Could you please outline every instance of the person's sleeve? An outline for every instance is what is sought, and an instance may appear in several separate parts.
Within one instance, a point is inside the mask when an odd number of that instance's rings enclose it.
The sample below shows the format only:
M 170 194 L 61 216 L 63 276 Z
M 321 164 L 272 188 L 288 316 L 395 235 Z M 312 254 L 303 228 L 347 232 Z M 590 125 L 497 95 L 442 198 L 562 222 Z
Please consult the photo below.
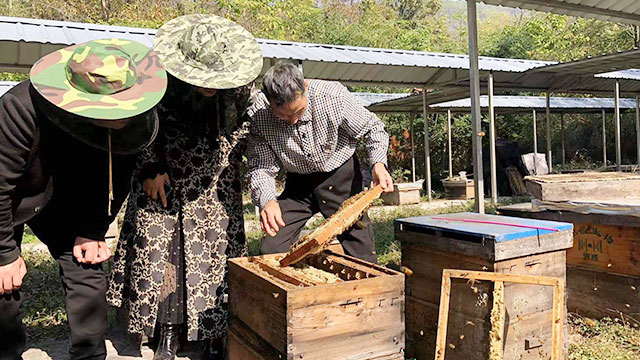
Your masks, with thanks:
M 11 263 L 20 257 L 20 250 L 14 238 L 14 224 L 11 193 L 15 190 L 16 182 L 24 173 L 28 157 L 34 142 L 35 126 L 34 115 L 12 94 L 5 94 L 0 100 L 0 265 L 5 265 Z
M 341 84 L 341 107 L 342 113 L 340 126 L 352 137 L 359 140 L 363 139 L 368 154 L 370 165 L 380 162 L 387 166 L 387 155 L 389 144 L 389 136 L 385 129 L 384 123 L 374 114 L 361 105 L 353 95 Z
M 268 201 L 277 199 L 275 179 L 280 169 L 279 161 L 271 147 L 267 143 L 263 137 L 254 126 L 252 126 L 247 141 L 247 156 L 249 187 L 254 204 L 262 209 Z
M 121 165 L 114 169 L 113 184 L 114 194 L 114 198 L 111 202 L 111 215 L 108 214 L 108 192 L 100 190 L 95 194 L 97 198 L 93 198 L 94 194 L 91 194 L 91 201 L 87 201 L 76 223 L 77 230 L 76 235 L 83 238 L 100 241 L 105 241 L 106 234 L 110 225 L 115 219 L 130 191 L 135 160 L 135 155 L 127 155 L 114 157 L 114 167 L 123 162 L 129 162 L 129 165 Z M 101 188 L 106 190 L 106 187 Z
M 168 173 L 169 170 L 164 152 L 166 141 L 166 137 L 163 124 L 161 124 L 159 131 L 153 143 L 142 150 L 139 156 L 141 157 L 141 166 L 137 173 L 137 179 L 142 182 L 146 179 L 152 179 L 161 174 Z

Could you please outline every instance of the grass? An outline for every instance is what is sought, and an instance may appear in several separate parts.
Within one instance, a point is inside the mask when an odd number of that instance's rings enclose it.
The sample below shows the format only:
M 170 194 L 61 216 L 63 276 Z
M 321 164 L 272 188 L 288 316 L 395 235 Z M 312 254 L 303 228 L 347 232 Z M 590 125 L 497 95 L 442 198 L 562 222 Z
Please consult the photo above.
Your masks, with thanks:
M 569 320 L 570 327 L 569 360 L 633 360 L 640 359 L 640 332 L 638 329 L 638 323 L 634 323 L 624 322 L 618 318 L 612 319 L 607 318 L 597 321 L 588 318 L 584 318 L 574 315 L 570 315 Z
M 60 283 L 57 264 L 47 253 L 25 250 L 23 255 L 30 271 L 25 280 L 25 310 L 24 322 L 27 328 L 28 341 L 32 343 L 40 340 L 65 338 L 68 333 L 64 308 L 62 288 Z M 618 319 L 593 320 L 572 315 L 569 322 L 569 360 L 631 360 L 640 359 L 640 331 L 637 324 L 624 323 Z M 473 211 L 473 201 L 465 204 L 430 210 L 424 210 L 420 206 L 380 207 L 371 209 L 370 215 L 376 237 L 376 249 L 379 263 L 389 267 L 397 267 L 401 260 L 401 253 L 399 244 L 394 237 L 393 221 L 398 218 L 469 211 Z M 246 237 L 250 255 L 255 255 L 259 253 L 260 242 L 263 234 L 258 225 L 253 206 L 247 205 L 245 209 L 245 218 L 247 225 Z M 529 200 L 526 198 L 503 199 L 500 205 L 515 203 Z M 487 213 L 495 213 L 495 206 L 487 204 L 486 209 Z M 320 224 L 321 220 L 315 220 L 307 228 L 313 228 Z M 112 313 L 109 320 L 113 323 Z M 36 288 L 39 291 L 28 291 Z

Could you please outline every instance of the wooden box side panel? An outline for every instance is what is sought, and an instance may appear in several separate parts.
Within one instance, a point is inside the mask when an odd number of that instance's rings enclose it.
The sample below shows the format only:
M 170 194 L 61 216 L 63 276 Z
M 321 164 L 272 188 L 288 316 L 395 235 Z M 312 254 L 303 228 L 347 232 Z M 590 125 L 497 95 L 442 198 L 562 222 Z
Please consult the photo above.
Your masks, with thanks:
M 599 319 L 605 317 L 616 317 L 625 316 L 627 320 L 631 318 L 639 320 L 640 308 L 640 276 L 634 277 L 613 275 L 598 271 L 581 268 L 569 265 L 567 269 L 567 288 L 568 294 L 567 303 L 568 311 L 577 313 L 581 315 Z
M 229 303 L 232 322 L 240 321 L 276 349 L 284 353 L 287 345 L 286 316 L 286 308 L 287 290 L 259 274 L 246 268 L 248 261 L 244 258 L 229 260 Z
M 640 276 L 640 228 L 593 224 L 587 223 L 576 223 L 574 229 L 574 246 L 567 251 L 567 264 L 577 266 L 623 275 Z
M 406 317 L 407 327 L 407 356 L 419 360 L 434 358 L 441 284 L 443 269 L 451 268 L 484 271 L 493 271 L 493 263 L 487 260 L 440 251 L 431 248 L 403 243 L 402 252 L 402 264 L 412 270 L 413 274 L 406 279 L 407 307 Z M 470 286 L 462 281 L 452 281 L 449 317 L 449 330 L 447 334 L 447 344 L 453 344 L 458 349 L 451 353 L 447 348 L 447 359 L 479 359 L 488 357 L 489 330 L 485 325 L 489 318 L 492 286 L 489 282 L 479 282 Z M 480 298 L 485 299 L 487 306 L 476 306 Z M 462 341 L 460 341 L 460 335 L 464 335 Z
M 504 300 L 506 310 L 508 317 L 514 321 L 527 315 L 549 310 L 553 309 L 553 287 L 547 286 L 507 283 L 505 283 Z M 509 274 L 558 277 L 566 281 L 566 260 L 565 251 L 555 251 L 549 253 L 533 255 L 527 257 L 503 261 L 496 263 L 496 272 Z
M 593 181 L 561 183 L 543 183 L 527 181 L 527 190 L 536 198 L 545 201 L 595 200 L 612 200 L 630 197 L 640 197 L 640 180 L 621 180 L 619 181 Z
M 231 318 L 230 327 L 227 333 L 227 351 L 229 360 L 277 360 L 286 359 L 285 354 L 275 349 L 268 343 L 245 325 L 242 321 L 236 318 Z
M 288 293 L 288 356 L 295 359 L 394 359 L 403 356 L 405 331 L 404 318 L 404 276 L 399 274 L 300 289 L 293 290 Z

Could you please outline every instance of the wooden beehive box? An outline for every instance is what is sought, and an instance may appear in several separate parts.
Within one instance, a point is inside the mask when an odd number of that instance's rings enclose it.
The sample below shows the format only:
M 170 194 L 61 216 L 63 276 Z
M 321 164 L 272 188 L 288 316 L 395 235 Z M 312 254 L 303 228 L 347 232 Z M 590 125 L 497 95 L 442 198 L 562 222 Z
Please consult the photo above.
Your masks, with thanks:
M 401 219 L 395 220 L 395 233 L 402 246 L 402 264 L 413 272 L 406 280 L 407 336 L 407 358 L 434 359 L 442 272 L 444 268 L 498 272 L 511 274 L 551 276 L 565 278 L 565 249 L 572 247 L 572 224 L 469 213 L 454 214 Z M 504 349 L 505 359 L 550 359 L 553 292 L 551 288 L 532 285 L 505 284 L 505 296 L 506 316 Z M 455 280 L 452 284 L 447 341 L 447 359 L 487 359 L 489 348 L 490 314 L 493 286 L 490 282 L 467 283 Z M 560 231 L 543 230 L 502 225 L 439 220 L 434 218 L 467 219 L 552 228 Z
M 228 336 L 228 351 L 230 360 L 315 359 L 353 359 L 404 360 L 405 336 L 404 311 L 404 274 L 351 257 L 326 250 L 318 254 L 307 257 L 302 262 L 307 269 L 301 270 L 290 267 L 280 268 L 277 261 L 285 254 L 278 254 L 233 259 L 229 261 L 229 297 L 231 321 Z M 333 278 L 336 282 L 326 283 L 324 276 Z
M 455 179 L 446 179 L 442 180 L 443 185 L 445 189 L 445 197 L 448 199 L 457 199 L 466 200 L 475 198 L 474 185 L 474 181 L 469 179 L 453 178 Z
M 567 250 L 567 307 L 569 311 L 592 318 L 615 317 L 636 318 L 640 311 L 640 218 L 636 215 L 640 209 L 638 200 L 626 205 L 619 203 L 614 207 L 597 204 L 590 206 L 583 202 L 576 204 L 558 204 L 553 207 L 563 210 L 542 210 L 533 208 L 531 203 L 512 205 L 501 208 L 500 212 L 512 216 L 546 220 L 570 222 L 574 224 L 574 246 Z
M 529 176 L 525 178 L 526 186 L 527 190 L 534 198 L 545 201 L 569 201 L 578 199 L 585 200 L 611 200 L 622 199 L 628 197 L 640 197 L 640 175 L 631 173 L 613 172 L 586 172 L 577 174 L 553 174 L 538 176 Z

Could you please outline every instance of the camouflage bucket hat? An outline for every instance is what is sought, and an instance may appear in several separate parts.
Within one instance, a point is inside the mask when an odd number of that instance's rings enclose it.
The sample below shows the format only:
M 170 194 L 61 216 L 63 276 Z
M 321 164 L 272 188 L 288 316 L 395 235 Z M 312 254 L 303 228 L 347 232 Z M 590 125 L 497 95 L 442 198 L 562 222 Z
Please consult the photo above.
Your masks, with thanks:
M 254 37 L 243 27 L 227 19 L 213 15 L 193 14 L 179 17 L 166 23 L 158 30 L 154 42 L 154 48 L 166 70 L 175 77 L 194 86 L 216 89 L 227 89 L 236 88 L 247 84 L 256 79 L 263 66 L 263 61 L 260 47 Z
M 162 98 L 167 86 L 167 77 L 156 54 L 146 46 L 131 40 L 115 39 L 105 39 L 92 41 L 64 48 L 47 55 L 36 62 L 30 70 L 30 79 L 33 87 L 45 101 L 40 104 L 48 118 L 73 136 L 93 146 L 106 149 L 107 130 L 87 120 L 94 119 L 108 122 L 124 119 L 130 119 L 128 124 L 121 129 L 113 132 L 112 149 L 114 153 L 135 153 L 151 143 L 157 134 L 158 122 L 154 107 Z

